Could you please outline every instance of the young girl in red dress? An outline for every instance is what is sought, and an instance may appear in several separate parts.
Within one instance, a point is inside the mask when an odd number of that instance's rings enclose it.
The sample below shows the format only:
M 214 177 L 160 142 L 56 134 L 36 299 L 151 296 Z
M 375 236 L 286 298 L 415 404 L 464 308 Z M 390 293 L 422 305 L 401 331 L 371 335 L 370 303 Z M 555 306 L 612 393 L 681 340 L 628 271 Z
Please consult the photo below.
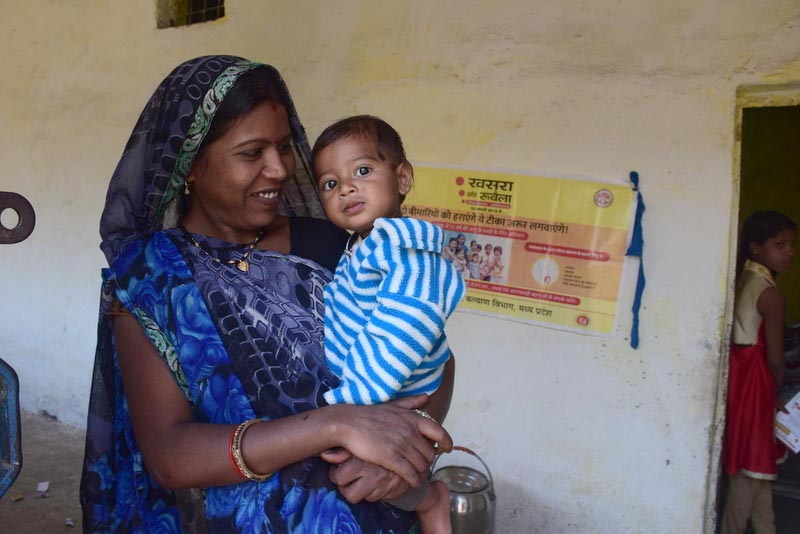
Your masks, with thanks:
M 747 218 L 742 226 L 737 262 L 737 282 L 730 359 L 725 439 L 723 446 L 723 462 L 729 481 L 726 505 L 722 520 L 722 534 L 744 533 L 749 518 L 756 534 L 775 532 L 771 490 L 771 481 L 777 476 L 777 463 L 786 451 L 774 436 L 774 427 L 778 389 L 782 385 L 785 367 L 783 346 L 785 305 L 783 296 L 775 285 L 775 276 L 789 267 L 794 253 L 796 224 L 785 215 L 772 211 L 759 211 Z

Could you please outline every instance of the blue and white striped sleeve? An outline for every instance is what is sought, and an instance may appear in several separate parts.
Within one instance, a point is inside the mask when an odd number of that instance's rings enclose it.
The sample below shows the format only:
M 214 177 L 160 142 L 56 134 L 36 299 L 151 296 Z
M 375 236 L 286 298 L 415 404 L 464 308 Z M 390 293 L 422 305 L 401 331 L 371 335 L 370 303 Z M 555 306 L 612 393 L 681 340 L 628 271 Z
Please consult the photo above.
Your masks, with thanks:
M 444 327 L 446 320 L 463 297 L 465 289 L 463 280 L 450 263 L 436 252 L 396 246 L 397 239 L 383 239 L 362 267 L 380 275 L 376 308 L 348 351 L 342 369 L 340 387 L 325 394 L 328 401 L 356 404 L 369 404 L 380 403 L 395 398 L 398 394 L 431 393 L 437 389 L 441 381 L 442 367 L 449 357 L 449 349 L 444 338 Z M 388 231 L 404 231 L 404 227 L 391 226 Z

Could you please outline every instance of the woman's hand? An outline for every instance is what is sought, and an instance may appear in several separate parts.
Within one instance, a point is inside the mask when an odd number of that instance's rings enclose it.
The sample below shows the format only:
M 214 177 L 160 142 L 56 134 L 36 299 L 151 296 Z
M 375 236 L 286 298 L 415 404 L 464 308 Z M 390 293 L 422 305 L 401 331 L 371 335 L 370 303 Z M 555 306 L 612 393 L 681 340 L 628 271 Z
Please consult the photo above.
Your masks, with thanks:
M 321 458 L 330 463 L 337 464 L 330 468 L 329 475 L 332 482 L 337 485 L 340 492 L 348 502 L 355 504 L 364 500 L 371 502 L 396 498 L 408 491 L 410 487 L 404 480 L 394 473 L 374 464 L 367 463 L 360 459 L 355 457 L 344 449 L 338 448 L 323 452 Z
M 360 406 L 336 405 L 336 417 L 340 418 L 336 433 L 341 436 L 340 445 L 356 457 L 368 463 L 375 464 L 396 474 L 412 487 L 416 487 L 420 485 L 435 457 L 434 442 L 441 451 L 450 451 L 453 445 L 451 437 L 441 425 L 412 411 L 424 406 L 429 398 L 425 395 L 400 398 L 381 405 Z
M 343 448 L 336 448 L 321 453 L 322 459 L 334 465 L 330 468 L 329 475 L 332 482 L 337 485 L 340 492 L 349 502 L 354 504 L 364 500 L 371 502 L 396 498 L 408 491 L 410 487 L 408 483 L 394 473 L 379 466 L 359 459 Z M 454 357 L 451 353 L 451 357 L 446 364 L 442 383 L 437 391 L 429 397 L 425 409 L 438 421 L 443 421 L 448 411 L 453 389 L 455 366 Z

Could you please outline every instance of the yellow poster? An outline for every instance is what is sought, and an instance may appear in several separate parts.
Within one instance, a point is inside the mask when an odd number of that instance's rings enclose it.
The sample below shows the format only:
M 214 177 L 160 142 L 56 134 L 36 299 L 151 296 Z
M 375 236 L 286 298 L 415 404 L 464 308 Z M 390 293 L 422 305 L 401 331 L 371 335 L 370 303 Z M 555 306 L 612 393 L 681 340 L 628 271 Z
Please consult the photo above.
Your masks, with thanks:
M 505 316 L 513 319 L 547 324 L 554 327 L 606 335 L 613 330 L 623 265 L 635 202 L 635 191 L 629 186 L 509 173 L 420 166 L 415 168 L 414 186 L 403 206 L 404 216 L 421 218 L 439 225 L 445 230 L 445 256 L 452 260 L 467 282 L 468 292 L 459 309 Z

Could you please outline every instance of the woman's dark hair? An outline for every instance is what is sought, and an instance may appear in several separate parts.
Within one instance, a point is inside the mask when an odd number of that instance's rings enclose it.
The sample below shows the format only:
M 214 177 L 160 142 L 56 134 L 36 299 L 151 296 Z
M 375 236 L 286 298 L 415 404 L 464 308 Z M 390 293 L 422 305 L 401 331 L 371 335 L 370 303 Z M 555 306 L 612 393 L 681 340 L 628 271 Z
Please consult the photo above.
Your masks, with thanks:
M 208 131 L 205 136 L 199 151 L 221 137 L 234 125 L 237 120 L 248 113 L 261 104 L 268 101 L 275 102 L 283 106 L 288 112 L 291 107 L 287 94 L 283 89 L 283 83 L 277 71 L 265 66 L 253 69 L 239 76 L 227 93 L 215 113 Z
M 787 229 L 792 230 L 796 230 L 796 225 L 794 221 L 784 214 L 776 211 L 757 211 L 746 218 L 742 225 L 738 245 L 736 272 L 741 273 L 746 259 L 754 260 L 750 246 L 753 243 L 762 244 L 782 231 Z
M 383 120 L 377 117 L 368 115 L 359 115 L 339 120 L 326 128 L 317 139 L 312 150 L 311 159 L 313 167 L 320 152 L 324 149 L 342 139 L 355 137 L 367 140 L 375 144 L 379 158 L 383 161 L 388 161 L 393 166 L 408 162 L 401 138 L 395 129 Z

